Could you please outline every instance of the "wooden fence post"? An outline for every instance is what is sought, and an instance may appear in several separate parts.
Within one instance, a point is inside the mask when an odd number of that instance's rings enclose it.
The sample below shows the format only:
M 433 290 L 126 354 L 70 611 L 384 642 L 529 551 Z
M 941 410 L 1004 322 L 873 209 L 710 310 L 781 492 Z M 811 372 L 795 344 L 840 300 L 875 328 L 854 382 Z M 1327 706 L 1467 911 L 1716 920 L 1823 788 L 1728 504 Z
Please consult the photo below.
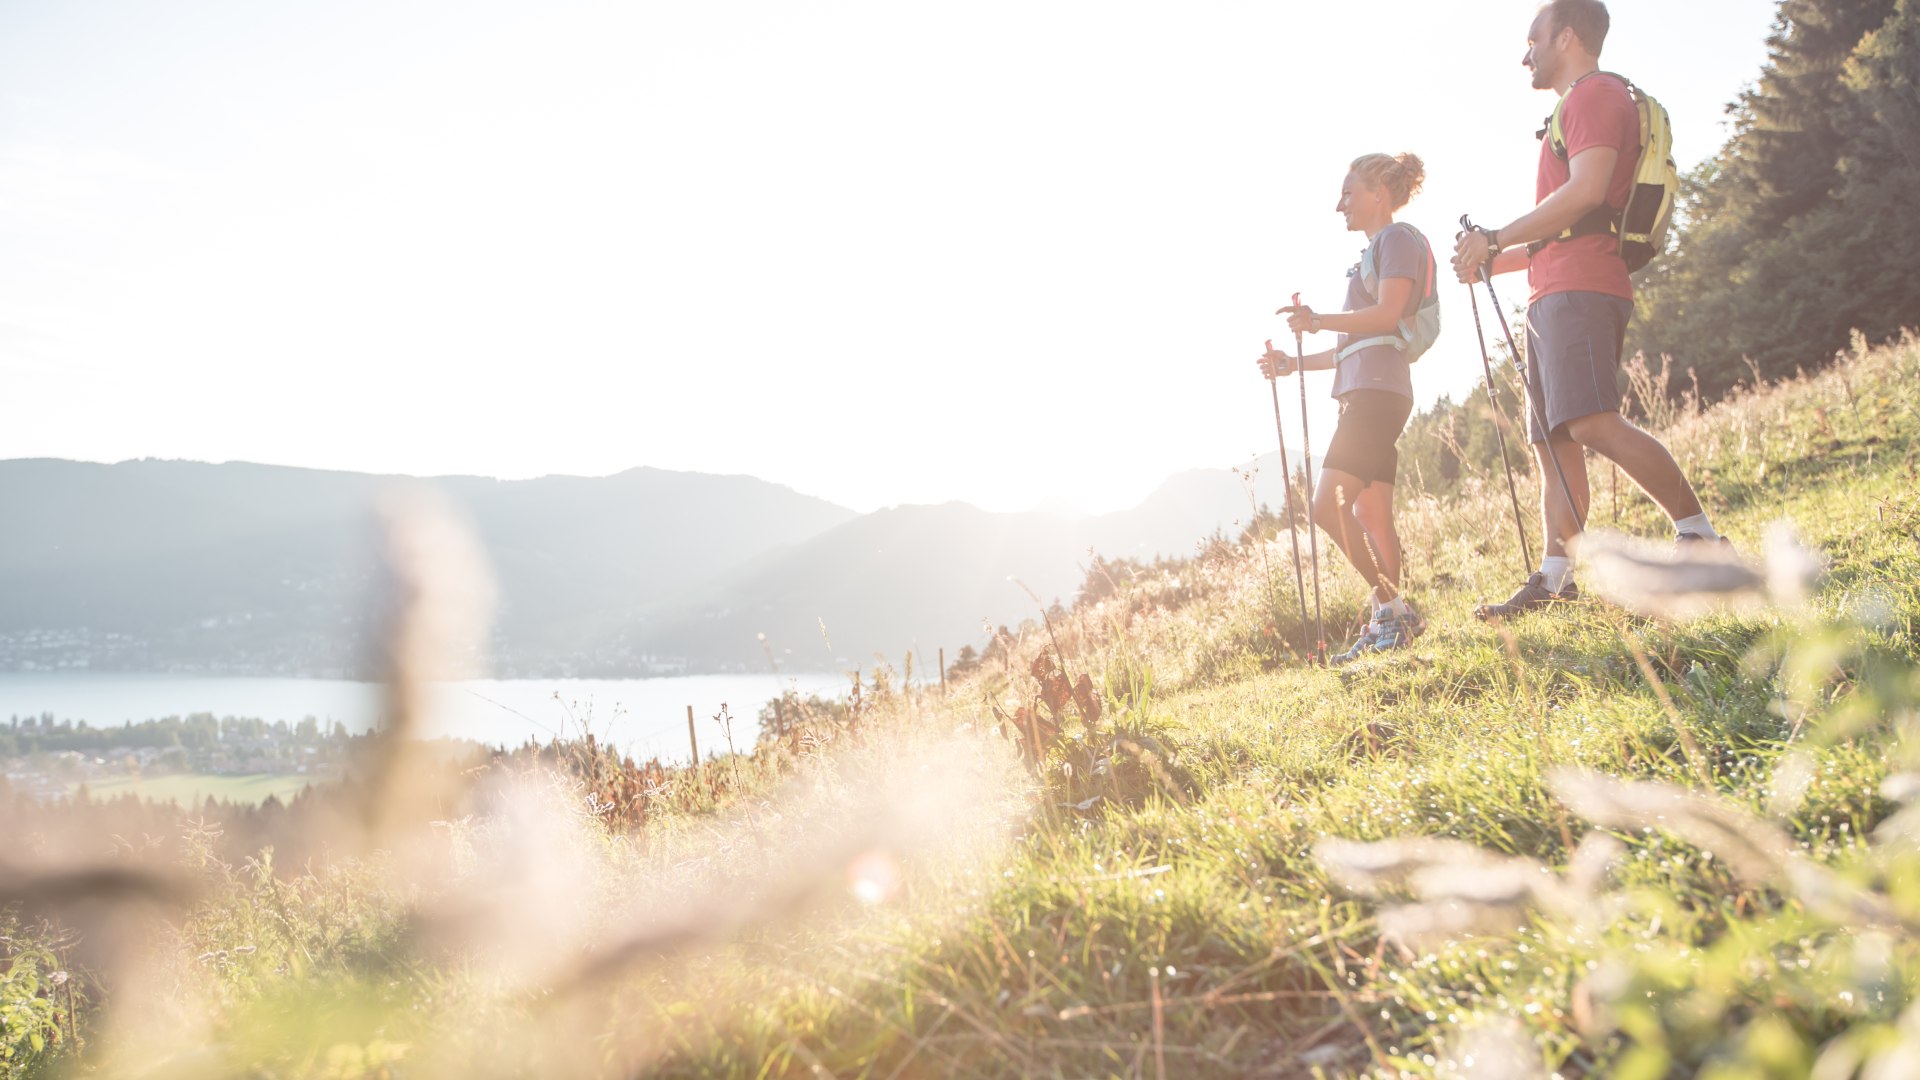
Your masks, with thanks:
M 693 705 L 687 705 L 687 716 L 689 732 L 689 736 L 693 762 L 697 776 L 703 772 L 698 748 L 694 709 Z
M 941 693 L 945 697 L 947 690 L 947 685 L 946 668 L 944 656 L 944 647 L 940 647 L 938 651 L 938 657 L 940 676 Z

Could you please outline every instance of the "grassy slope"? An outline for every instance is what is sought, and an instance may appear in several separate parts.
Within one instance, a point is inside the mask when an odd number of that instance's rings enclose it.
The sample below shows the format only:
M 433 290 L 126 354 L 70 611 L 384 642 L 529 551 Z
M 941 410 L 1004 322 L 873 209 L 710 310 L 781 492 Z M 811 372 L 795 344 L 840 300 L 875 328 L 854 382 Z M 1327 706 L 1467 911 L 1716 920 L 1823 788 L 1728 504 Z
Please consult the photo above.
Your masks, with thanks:
M 1457 1033 L 1487 1021 L 1518 1026 L 1536 1060 L 1567 1074 L 1645 1075 L 1773 1053 L 1781 1063 L 1723 1075 L 1794 1075 L 1810 1048 L 1855 1019 L 1821 986 L 1772 980 L 1829 947 L 1791 896 L 1737 882 L 1726 866 L 1660 832 L 1624 832 L 1613 917 L 1597 927 L 1536 920 L 1520 931 L 1409 954 L 1382 943 L 1376 905 L 1336 889 L 1310 852 L 1316 838 L 1446 837 L 1560 866 L 1589 826 L 1554 800 L 1542 776 L 1554 764 L 1694 786 L 1701 768 L 1732 802 L 1761 808 L 1798 716 L 1812 779 L 1783 824 L 1811 855 L 1842 868 L 1863 863 L 1862 836 L 1891 809 L 1877 792 L 1896 754 L 1883 724 L 1843 740 L 1819 737 L 1863 699 L 1858 666 L 1834 654 L 1845 676 L 1782 716 L 1774 667 L 1753 657 L 1792 635 L 1809 649 L 1846 632 L 1846 613 L 1872 609 L 1871 645 L 1894 664 L 1920 657 L 1915 442 L 1920 346 L 1910 342 L 1678 422 L 1668 434 L 1728 533 L 1752 551 L 1768 523 L 1787 516 L 1833 561 L 1833 580 L 1810 617 L 1720 615 L 1666 626 L 1599 604 L 1495 632 L 1470 619 L 1472 603 L 1508 592 L 1516 569 L 1504 488 L 1439 498 L 1402 494 L 1410 587 L 1434 625 L 1413 651 L 1330 672 L 1271 662 L 1275 637 L 1297 638 L 1289 571 L 1255 550 L 1224 547 L 1143 581 L 1053 627 L 1073 673 L 1091 672 L 1107 689 L 1107 720 L 1137 750 L 1101 758 L 1070 738 L 1033 779 L 993 732 L 997 713 L 1034 692 L 1024 664 L 1047 645 L 1046 630 L 1025 635 L 1017 658 L 962 685 L 951 698 L 883 696 L 860 731 L 748 766 L 764 778 L 753 799 L 656 817 L 644 836 L 581 839 L 595 902 L 543 906 L 536 923 L 578 918 L 572 949 L 624 931 L 647 904 L 774 891 L 752 868 L 775 852 L 852 829 L 864 789 L 960 784 L 940 829 L 888 848 L 906 877 L 898 898 L 875 908 L 815 907 L 801 920 L 763 920 L 655 963 L 565 1009 L 501 987 L 504 976 L 476 960 L 410 952 L 401 931 L 418 894 L 390 886 L 375 863 L 280 883 L 230 870 L 176 942 L 176 1015 L 125 1029 L 123 1062 L 173 1063 L 177 1074 L 355 1075 L 396 1059 L 429 1076 L 645 1070 L 674 1075 L 1292 1075 L 1442 1070 Z M 1665 522 L 1639 498 L 1623 499 L 1624 528 L 1656 534 Z M 1920 964 L 1895 964 L 1881 1014 L 1898 1005 Z M 1328 599 L 1350 615 L 1359 584 L 1335 572 Z M 1675 700 L 1671 715 L 1633 658 L 1638 646 Z M 213 967 L 187 961 L 244 941 L 252 951 Z M 194 1056 L 166 1047 L 166 1032 L 186 1024 Z M 1649 994 L 1606 997 L 1597 972 Z M 1675 718 L 1706 757 L 1688 761 Z M 1612 516 L 1601 474 L 1595 524 Z
M 1774 681 L 1742 664 L 1775 620 L 1713 617 L 1670 628 L 1644 624 L 1606 606 L 1516 624 L 1510 640 L 1470 619 L 1471 604 L 1511 588 L 1512 541 L 1493 497 L 1443 505 L 1416 497 L 1408 512 L 1411 587 L 1435 626 L 1412 653 L 1341 671 L 1255 670 L 1246 615 L 1215 593 L 1157 628 L 1148 619 L 1095 639 L 1085 654 L 1110 674 L 1131 663 L 1154 671 L 1161 685 L 1126 719 L 1174 750 L 1191 793 L 1049 820 L 1026 837 L 961 933 L 901 942 L 909 959 L 874 1004 L 904 1043 L 928 1022 L 910 1023 L 899 993 L 966 1004 L 1007 1042 L 964 1036 L 941 1067 L 1084 1075 L 1146 1071 L 1155 982 L 1163 999 L 1162 1056 L 1172 1049 L 1171 1071 L 1302 1072 L 1308 1060 L 1338 1071 L 1423 1064 L 1445 1020 L 1483 1011 L 1522 1018 L 1556 1067 L 1609 1067 L 1623 1044 L 1586 1045 L 1568 1021 L 1575 971 L 1610 947 L 1603 941 L 1549 955 L 1513 941 L 1404 965 L 1377 962 L 1369 907 L 1343 898 L 1309 857 L 1314 837 L 1446 836 L 1559 864 L 1584 825 L 1558 806 L 1541 783 L 1546 765 L 1575 763 L 1621 775 L 1691 783 L 1672 724 L 1622 639 L 1634 638 L 1673 682 L 1679 712 L 1710 757 L 1718 789 L 1758 807 L 1789 727 L 1769 709 Z M 1721 510 L 1721 527 L 1751 551 L 1770 522 L 1787 517 L 1834 560 L 1830 604 L 1848 605 L 1870 590 L 1892 609 L 1895 649 L 1913 656 L 1912 618 L 1920 612 L 1911 484 L 1916 418 L 1912 387 L 1920 348 L 1856 359 L 1849 370 L 1790 385 L 1677 424 L 1670 442 Z M 1812 791 L 1790 825 L 1809 844 L 1846 846 L 1887 809 L 1874 792 L 1887 771 L 1882 752 L 1866 741 L 1825 749 Z M 1659 886 L 1684 912 L 1651 936 L 1683 949 L 1721 934 L 1726 914 L 1711 898 L 1738 893 L 1720 868 L 1673 858 L 1658 838 L 1635 844 L 1618 880 Z M 852 1073 L 890 1062 L 891 1052 L 866 1056 L 875 1016 L 846 1016 L 827 1065 Z M 1656 534 L 1665 521 L 1639 499 L 1622 526 Z M 763 1049 L 777 1051 L 797 1017 L 777 1010 Z M 1719 1053 L 1709 1043 L 1672 1048 L 1682 1060 Z M 1594 524 L 1610 524 L 1603 494 Z M 1330 593 L 1356 596 L 1352 578 Z

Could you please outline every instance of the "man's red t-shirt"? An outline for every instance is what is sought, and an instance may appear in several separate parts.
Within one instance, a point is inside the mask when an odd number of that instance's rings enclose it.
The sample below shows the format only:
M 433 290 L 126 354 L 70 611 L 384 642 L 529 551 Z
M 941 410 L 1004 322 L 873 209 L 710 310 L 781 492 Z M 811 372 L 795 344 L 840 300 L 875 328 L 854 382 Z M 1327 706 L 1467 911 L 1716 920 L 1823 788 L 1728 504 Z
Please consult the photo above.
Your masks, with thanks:
M 1623 208 L 1630 193 L 1639 154 L 1639 111 L 1625 82 L 1616 76 L 1598 72 L 1578 80 L 1567 92 L 1560 112 L 1568 159 L 1562 160 L 1543 137 L 1537 174 L 1536 201 L 1543 200 L 1570 180 L 1570 160 L 1584 150 L 1598 146 L 1612 146 L 1620 152 L 1605 195 L 1609 207 Z M 1632 299 L 1632 286 L 1615 237 L 1603 232 L 1550 243 L 1531 258 L 1528 273 L 1532 301 L 1561 292 L 1588 291 Z

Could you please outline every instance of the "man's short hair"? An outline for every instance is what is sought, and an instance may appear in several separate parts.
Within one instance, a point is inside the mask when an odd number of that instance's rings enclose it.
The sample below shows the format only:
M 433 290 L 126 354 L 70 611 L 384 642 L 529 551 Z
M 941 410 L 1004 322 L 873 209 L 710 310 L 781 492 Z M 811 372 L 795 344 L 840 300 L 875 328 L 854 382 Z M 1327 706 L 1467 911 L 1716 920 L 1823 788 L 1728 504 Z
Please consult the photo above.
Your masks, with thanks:
M 1601 53 L 1610 25 L 1610 16 L 1604 3 L 1599 0 L 1551 0 L 1545 5 L 1551 14 L 1552 25 L 1555 35 L 1561 28 L 1571 28 L 1590 53 L 1597 57 Z

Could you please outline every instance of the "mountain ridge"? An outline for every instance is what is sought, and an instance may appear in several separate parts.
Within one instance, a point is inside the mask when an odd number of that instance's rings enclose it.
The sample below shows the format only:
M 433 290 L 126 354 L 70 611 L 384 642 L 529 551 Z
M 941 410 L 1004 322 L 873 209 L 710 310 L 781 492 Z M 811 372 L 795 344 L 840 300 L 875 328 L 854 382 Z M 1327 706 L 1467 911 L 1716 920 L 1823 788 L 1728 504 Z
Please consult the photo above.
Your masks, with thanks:
M 1070 517 L 1045 510 L 999 513 L 956 500 L 888 507 L 865 514 L 748 474 L 707 474 L 640 465 L 598 478 L 560 474 L 514 480 L 457 474 L 417 477 L 256 463 L 144 458 L 109 464 L 51 458 L 0 460 L 0 504 L 12 509 L 0 551 L 0 670 L 85 669 L 348 676 L 373 670 L 379 587 L 374 510 L 382 493 L 407 486 L 439 492 L 469 520 L 492 562 L 502 596 L 489 646 L 497 673 L 624 675 L 666 670 L 742 670 L 777 661 L 825 671 L 876 653 L 959 645 L 1032 614 L 1032 603 L 1010 579 L 1019 578 L 1045 599 L 1070 600 L 1093 550 L 1108 558 L 1179 554 L 1253 512 L 1245 480 L 1227 469 L 1173 473 L 1130 510 Z M 1278 486 L 1268 473 L 1259 486 L 1277 502 Z

